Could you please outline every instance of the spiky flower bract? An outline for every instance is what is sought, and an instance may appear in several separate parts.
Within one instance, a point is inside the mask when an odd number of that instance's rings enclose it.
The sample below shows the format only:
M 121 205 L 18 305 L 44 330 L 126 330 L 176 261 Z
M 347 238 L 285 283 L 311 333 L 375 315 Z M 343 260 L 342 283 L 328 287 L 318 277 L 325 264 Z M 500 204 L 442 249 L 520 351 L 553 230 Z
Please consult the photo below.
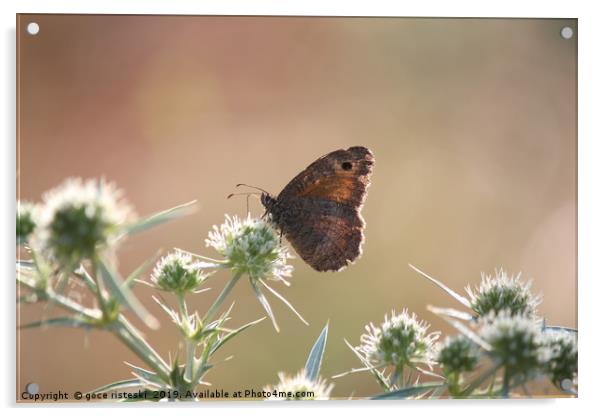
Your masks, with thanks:
M 279 382 L 277 385 L 264 387 L 264 394 L 268 396 L 268 400 L 328 400 L 331 392 L 335 384 L 329 384 L 321 378 L 314 381 L 307 377 L 304 370 L 302 370 L 294 376 L 289 376 L 282 372 L 278 374 Z
M 444 375 L 449 376 L 453 374 L 458 374 L 464 372 L 469 372 L 474 370 L 479 360 L 479 348 L 475 343 L 464 336 L 458 335 L 459 336 L 447 337 L 443 343 L 439 345 L 436 360 L 442 368 Z
M 16 217 L 16 233 L 17 243 L 25 242 L 36 228 L 38 209 L 36 205 L 29 202 L 22 201 L 18 201 Z
M 40 214 L 40 222 L 34 234 L 35 245 L 63 267 L 73 267 L 84 259 L 92 259 L 96 257 L 100 250 L 115 243 L 122 226 L 133 217 L 133 212 L 129 204 L 122 198 L 122 193 L 114 184 L 95 179 L 85 180 L 78 178 L 69 178 L 57 187 L 43 194 L 43 204 Z
M 474 312 L 479 316 L 486 316 L 491 312 L 498 313 L 503 310 L 509 310 L 513 316 L 515 314 L 520 314 L 528 316 L 534 316 L 538 305 L 541 301 L 540 297 L 533 296 L 530 290 L 531 282 L 522 282 L 519 275 L 509 277 L 503 269 L 496 270 L 495 276 L 486 275 L 482 274 L 482 279 L 480 285 L 474 288 L 468 286 L 466 290 L 470 298 L 470 305 Z
M 227 267 L 231 268 L 234 272 L 247 274 L 253 279 L 260 279 L 267 278 L 287 282 L 285 278 L 291 275 L 293 268 L 285 263 L 291 256 L 285 246 L 280 245 L 279 237 L 269 222 L 259 219 L 253 219 L 249 216 L 242 220 L 236 216 L 231 217 L 226 214 L 226 220 L 220 227 L 215 226 L 206 239 L 206 245 L 212 247 L 222 255 L 225 259 Z
M 366 326 L 366 332 L 360 338 L 360 346 L 356 347 L 375 367 L 382 366 L 393 366 L 399 368 L 406 365 L 413 365 L 423 363 L 430 366 L 433 361 L 433 345 L 439 336 L 437 332 L 427 333 L 429 325 L 423 321 L 419 321 L 414 313 L 410 314 L 405 308 L 399 315 L 392 311 L 390 318 L 385 314 L 385 320 L 380 326 L 376 326 L 372 323 Z
M 153 285 L 157 288 L 164 291 L 177 293 L 181 294 L 194 291 L 202 285 L 207 276 L 202 271 L 190 255 L 177 251 L 160 258 L 151 274 L 150 278 Z
M 491 313 L 483 321 L 479 334 L 491 347 L 490 354 L 505 370 L 510 378 L 519 376 L 525 379 L 531 376 L 539 369 L 549 355 L 542 345 L 542 323 L 524 315 L 514 315 L 509 311 L 503 311 L 497 314 Z
M 578 366 L 577 339 L 576 334 L 566 331 L 545 332 L 543 339 L 543 344 L 548 350 L 549 356 L 545 364 L 545 370 L 554 384 L 559 387 L 562 387 L 565 380 L 572 382 L 575 380 L 577 374 Z

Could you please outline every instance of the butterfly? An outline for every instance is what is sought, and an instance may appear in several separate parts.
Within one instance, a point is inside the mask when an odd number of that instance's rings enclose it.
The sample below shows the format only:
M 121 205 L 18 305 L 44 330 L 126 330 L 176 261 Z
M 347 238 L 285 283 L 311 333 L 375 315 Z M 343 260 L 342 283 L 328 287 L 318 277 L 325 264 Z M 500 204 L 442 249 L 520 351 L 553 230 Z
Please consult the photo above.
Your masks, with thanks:
M 260 199 L 267 215 L 289 242 L 304 261 L 317 271 L 339 271 L 354 261 L 361 255 L 365 223 L 360 212 L 366 197 L 375 157 L 367 147 L 356 146 L 345 149 L 339 149 L 320 157 L 290 181 L 276 197 L 262 190 Z

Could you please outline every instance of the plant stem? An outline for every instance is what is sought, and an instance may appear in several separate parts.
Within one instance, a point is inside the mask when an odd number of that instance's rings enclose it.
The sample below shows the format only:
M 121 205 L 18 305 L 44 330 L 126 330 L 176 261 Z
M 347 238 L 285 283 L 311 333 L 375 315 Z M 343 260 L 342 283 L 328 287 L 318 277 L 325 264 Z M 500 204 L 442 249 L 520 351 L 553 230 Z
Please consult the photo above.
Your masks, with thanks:
M 180 320 L 183 326 L 187 337 L 191 335 L 191 329 L 190 321 L 188 313 L 188 309 L 185 301 L 183 293 L 176 293 L 176 298 L 177 298 L 180 316 Z
M 99 261 L 98 259 L 92 259 L 92 267 L 93 273 L 91 278 L 96 286 L 97 290 L 92 292 L 98 300 L 103 314 L 108 319 L 110 315 L 105 298 L 103 294 L 104 289 L 104 285 L 99 280 L 97 276 L 100 274 Z
M 185 372 L 184 376 L 187 382 L 192 382 L 193 374 L 193 369 L 195 357 L 195 350 L 196 344 L 189 339 L 185 339 L 186 351 L 186 355 Z
M 507 368 L 504 369 L 503 382 L 501 392 L 501 396 L 504 398 L 508 398 L 509 394 L 509 386 L 510 378 L 509 373 Z
M 175 296 L 177 296 L 178 304 L 180 311 L 180 313 L 184 319 L 184 317 L 188 318 L 188 312 L 187 305 L 184 298 L 184 294 L 179 293 Z
M 85 266 L 81 265 L 80 266 L 81 273 L 77 271 L 74 271 L 73 274 L 77 277 L 83 281 L 90 291 L 91 292 L 95 294 L 98 289 L 93 278 L 90 275 L 84 267 Z
M 409 366 L 407 377 L 404 386 L 408 386 L 411 385 L 412 375 L 414 374 L 414 370 L 410 367 Z
M 203 319 L 203 324 L 209 321 L 218 310 L 227 296 L 242 276 L 242 272 L 237 272 L 230 280 L 226 285 L 218 297 L 205 315 Z
M 150 346 L 142 337 L 136 329 L 128 322 L 124 316 L 120 314 L 117 320 L 103 327 L 99 326 L 97 327 L 107 329 L 114 333 L 120 340 L 142 360 L 150 366 L 168 383 L 170 379 L 169 372 L 169 368 L 159 355 Z M 49 301 L 59 306 L 68 311 L 75 313 L 93 321 L 100 321 L 103 317 L 102 312 L 98 309 L 89 309 L 66 297 L 56 293 L 49 288 L 45 291 L 41 291 L 36 288 L 35 284 L 24 279 L 20 278 L 17 282 L 35 291 Z
M 170 369 L 157 352 L 152 348 L 135 328 L 124 316 L 120 314 L 117 320 L 111 323 L 107 328 L 112 332 L 134 352 L 140 359 L 146 363 L 166 382 L 170 383 Z
M 447 376 L 448 390 L 450 396 L 455 397 L 461 397 L 462 395 L 462 391 L 460 387 L 460 373 L 456 371 L 454 371 Z
M 100 310 L 87 308 L 68 298 L 55 292 L 49 288 L 44 291 L 37 288 L 35 283 L 26 280 L 20 277 L 17 282 L 27 287 L 36 293 L 42 298 L 57 305 L 70 312 L 73 312 L 91 320 L 97 320 L 102 318 L 102 314 Z
M 489 397 L 492 397 L 493 393 L 494 386 L 495 386 L 496 377 L 497 369 L 493 374 L 491 382 L 487 393 Z
M 184 378 L 189 382 L 192 381 L 192 377 L 195 355 L 195 351 L 196 343 L 190 339 L 192 331 L 187 305 L 185 299 L 184 294 L 178 292 L 176 295 L 178 302 L 179 310 L 181 317 L 181 322 L 183 323 L 186 334 L 185 339 L 185 345 L 186 357 Z
M 392 375 L 391 374 L 390 384 L 391 386 L 396 385 L 397 385 L 399 389 L 400 389 L 404 387 L 404 367 L 403 365 L 400 365 L 396 366 L 394 371 Z

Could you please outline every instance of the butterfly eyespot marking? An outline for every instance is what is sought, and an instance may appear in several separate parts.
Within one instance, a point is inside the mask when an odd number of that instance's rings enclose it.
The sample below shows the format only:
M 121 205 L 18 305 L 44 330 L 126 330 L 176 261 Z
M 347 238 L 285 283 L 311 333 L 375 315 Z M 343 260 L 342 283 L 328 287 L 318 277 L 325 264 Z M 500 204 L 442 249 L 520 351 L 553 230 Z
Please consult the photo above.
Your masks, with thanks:
M 353 166 L 351 162 L 346 162 L 348 161 L 344 162 L 343 162 L 341 166 L 343 170 L 347 170 L 345 171 L 351 170 Z

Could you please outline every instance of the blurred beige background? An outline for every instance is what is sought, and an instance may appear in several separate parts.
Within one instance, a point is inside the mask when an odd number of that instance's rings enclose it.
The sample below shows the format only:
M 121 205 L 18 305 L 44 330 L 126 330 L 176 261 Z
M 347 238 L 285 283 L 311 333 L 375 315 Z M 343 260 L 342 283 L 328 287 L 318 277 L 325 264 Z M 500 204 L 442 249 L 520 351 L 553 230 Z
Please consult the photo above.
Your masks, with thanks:
M 328 319 L 330 331 L 322 374 L 328 377 L 360 365 L 342 339 L 357 345 L 365 323 L 381 321 L 385 312 L 406 307 L 432 323 L 433 329 L 451 333 L 449 326 L 426 310 L 426 305 L 459 306 L 442 292 L 407 267 L 409 261 L 462 292 L 464 285 L 479 283 L 481 271 L 492 273 L 498 266 L 532 279 L 534 290 L 545 295 L 540 310 L 550 324 L 577 326 L 576 311 L 576 39 L 564 40 L 559 33 L 565 24 L 576 29 L 576 20 L 248 17 L 21 15 L 18 19 L 18 198 L 39 201 L 41 193 L 69 176 L 106 177 L 121 186 L 141 216 L 197 198 L 200 202 L 197 213 L 130 239 L 120 250 L 121 271 L 127 274 L 159 248 L 180 247 L 211 256 L 203 241 L 212 224 L 222 223 L 224 213 L 245 215 L 245 198 L 225 200 L 237 182 L 248 182 L 277 193 L 293 176 L 319 156 L 337 148 L 364 144 L 372 149 L 377 161 L 364 212 L 367 224 L 363 258 L 354 265 L 337 274 L 319 274 L 296 258 L 292 288 L 277 287 L 312 324 L 308 328 L 277 300 L 271 301 L 283 330 L 278 335 L 268 321 L 240 336 L 221 351 L 220 358 L 235 355 L 233 360 L 218 365 L 206 378 L 217 388 L 236 390 L 276 383 L 278 371 L 295 372 L 302 367 L 311 345 Z M 123 361 L 140 362 L 109 333 L 59 329 L 18 332 L 17 393 L 29 382 L 39 383 L 42 392 L 87 390 L 130 375 Z M 147 331 L 149 341 L 166 357 L 177 349 L 178 333 L 151 298 L 152 291 L 141 286 L 136 293 L 162 322 L 160 331 Z M 233 326 L 264 316 L 246 281 L 230 295 L 235 302 Z M 355 374 L 337 380 L 334 397 L 367 396 L 380 390 L 368 374 Z M 192 306 L 204 311 L 229 277 L 225 274 L 215 280 L 212 291 L 190 299 Z M 40 318 L 41 308 L 25 306 L 18 310 L 23 323 Z M 24 27 L 33 20 L 41 25 L 38 36 L 27 35 Z M 258 201 L 250 200 L 253 214 L 263 213 Z

